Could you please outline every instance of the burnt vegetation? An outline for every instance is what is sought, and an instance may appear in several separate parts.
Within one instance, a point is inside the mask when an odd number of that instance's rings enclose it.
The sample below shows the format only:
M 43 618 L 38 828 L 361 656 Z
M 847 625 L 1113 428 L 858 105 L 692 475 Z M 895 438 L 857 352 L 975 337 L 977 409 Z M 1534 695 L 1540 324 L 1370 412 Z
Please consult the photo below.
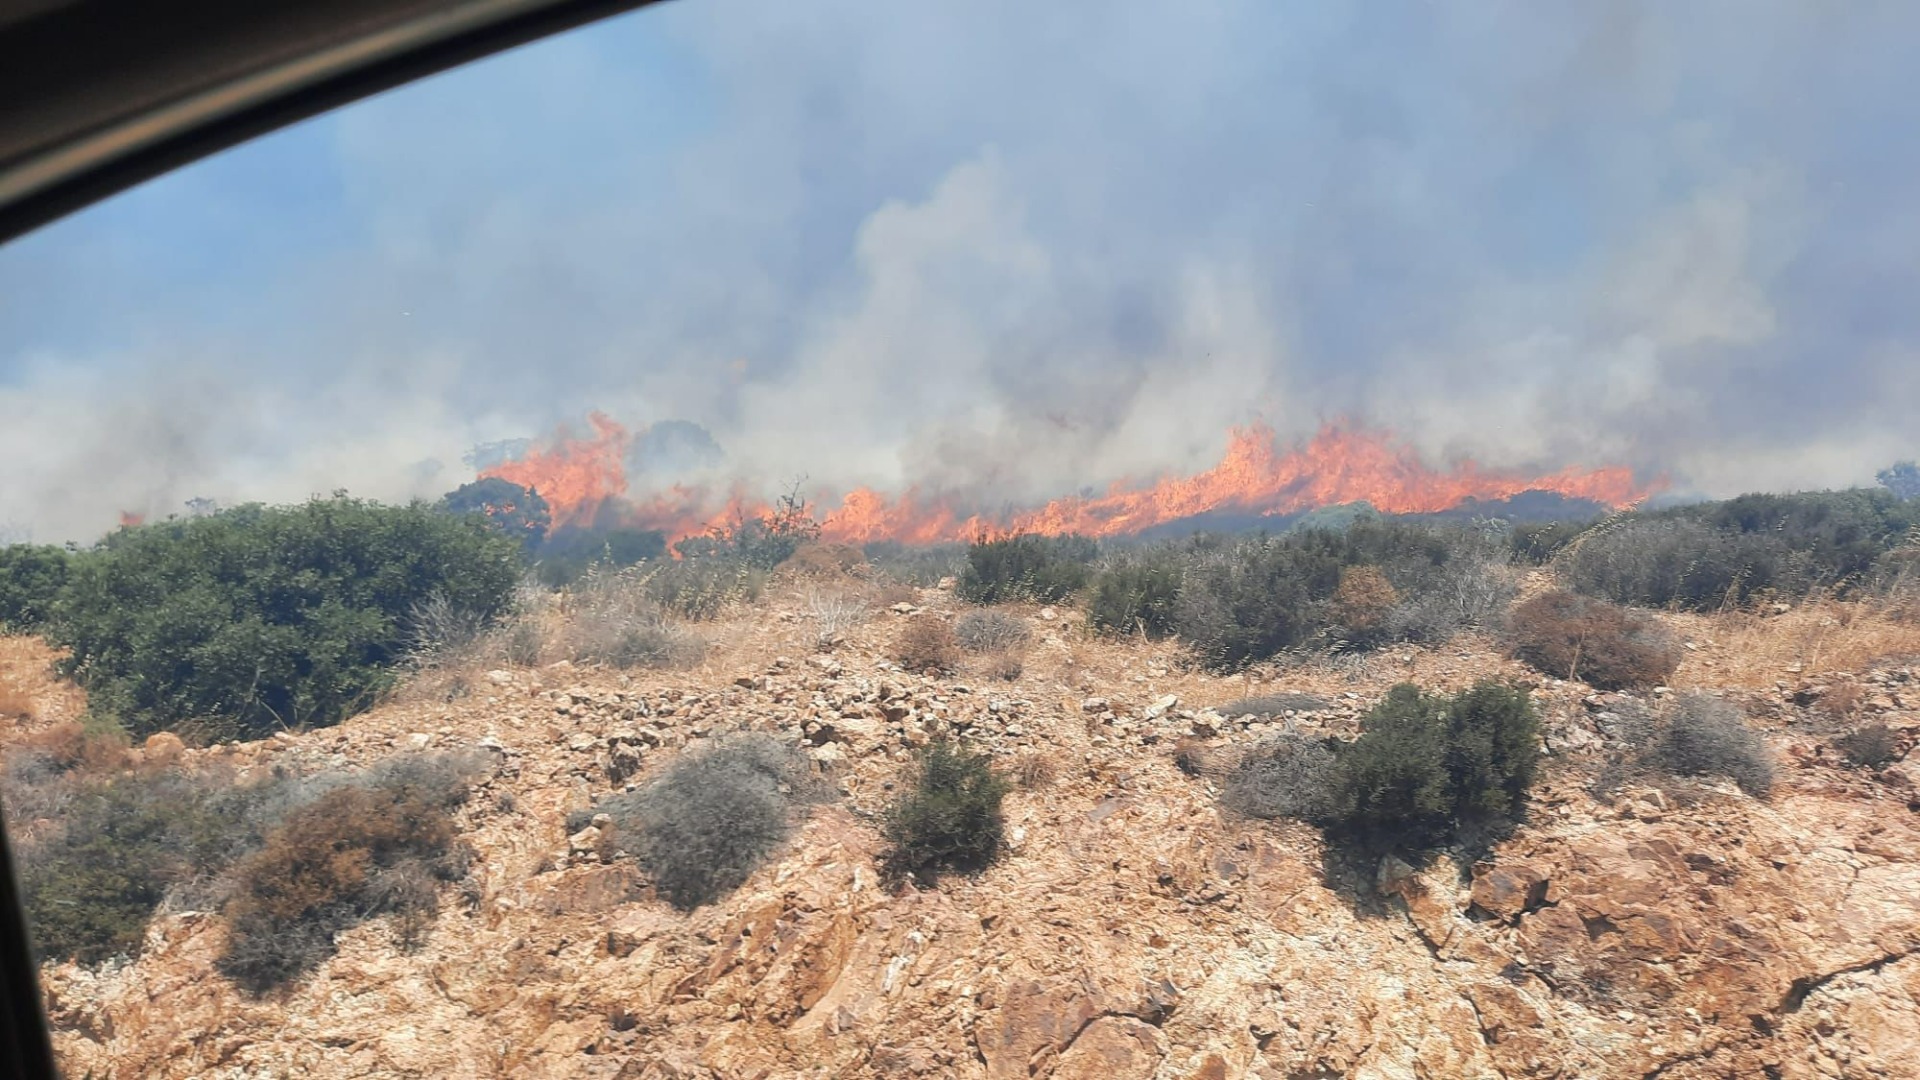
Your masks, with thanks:
M 1602 690 L 1650 688 L 1665 681 L 1678 668 L 1682 650 L 1662 626 L 1650 616 L 1586 596 L 1556 591 L 1543 593 L 1516 606 L 1510 615 L 1510 635 L 1514 656 L 1544 674 L 1570 680 L 1580 680 Z
M 458 837 L 453 811 L 466 801 L 476 762 L 452 755 L 399 760 L 370 771 L 356 782 L 325 790 L 291 811 L 231 872 L 231 893 L 223 909 L 229 920 L 228 944 L 216 967 L 243 988 L 261 994 L 298 978 L 332 955 L 336 933 L 373 916 L 392 916 L 395 941 L 404 948 L 416 947 L 424 938 L 438 909 L 440 886 L 464 876 L 470 854 Z

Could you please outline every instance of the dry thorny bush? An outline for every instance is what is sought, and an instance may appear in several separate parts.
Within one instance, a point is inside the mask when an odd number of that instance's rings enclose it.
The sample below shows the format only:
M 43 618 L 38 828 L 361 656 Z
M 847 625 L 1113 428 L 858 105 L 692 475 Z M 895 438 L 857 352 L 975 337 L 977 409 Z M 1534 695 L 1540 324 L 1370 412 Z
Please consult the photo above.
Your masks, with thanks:
M 929 674 L 948 673 L 954 670 L 959 661 L 959 649 L 952 628 L 946 621 L 931 615 L 921 615 L 908 620 L 895 637 L 892 649 L 893 659 L 907 670 Z
M 639 566 L 616 570 L 596 566 L 567 588 L 554 593 L 533 582 L 523 583 L 509 612 L 489 624 L 437 597 L 417 605 L 412 612 L 409 693 L 449 701 L 467 695 L 476 672 L 499 666 L 529 667 L 561 660 L 625 669 L 686 667 L 697 663 L 706 655 L 706 641 L 670 614 L 655 596 L 654 571 Z
M 814 623 L 814 647 L 824 650 L 830 649 L 842 642 L 848 634 L 866 621 L 868 610 L 864 600 L 845 592 L 816 588 L 808 590 L 806 599 L 809 613 Z

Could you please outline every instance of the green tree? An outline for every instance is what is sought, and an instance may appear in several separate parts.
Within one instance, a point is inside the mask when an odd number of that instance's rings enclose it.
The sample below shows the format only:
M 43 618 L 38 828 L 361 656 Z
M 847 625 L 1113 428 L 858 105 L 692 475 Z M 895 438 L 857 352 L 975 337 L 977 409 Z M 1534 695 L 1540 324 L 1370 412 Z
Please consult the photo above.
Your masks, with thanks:
M 1878 473 L 1876 477 L 1879 483 L 1902 500 L 1920 499 L 1920 467 L 1913 460 L 1898 463 Z
M 440 508 L 454 514 L 478 514 L 500 531 L 519 540 L 530 551 L 545 539 L 551 527 L 550 506 L 537 492 L 499 477 L 487 477 L 465 484 L 442 497 Z
M 257 736 L 278 728 L 332 724 L 368 706 L 393 680 L 392 668 L 407 647 L 407 617 L 415 605 L 435 595 L 483 620 L 503 610 L 521 570 L 517 544 L 474 516 L 441 514 L 421 503 L 397 508 L 337 495 L 290 507 L 245 506 L 206 517 L 119 531 L 75 559 L 49 631 L 53 641 L 72 650 L 63 667 L 90 693 L 91 708 L 139 734 L 191 724 L 214 736 Z
M 0 631 L 29 632 L 38 630 L 51 615 L 58 595 L 68 577 L 70 553 L 57 546 L 17 544 L 0 547 Z

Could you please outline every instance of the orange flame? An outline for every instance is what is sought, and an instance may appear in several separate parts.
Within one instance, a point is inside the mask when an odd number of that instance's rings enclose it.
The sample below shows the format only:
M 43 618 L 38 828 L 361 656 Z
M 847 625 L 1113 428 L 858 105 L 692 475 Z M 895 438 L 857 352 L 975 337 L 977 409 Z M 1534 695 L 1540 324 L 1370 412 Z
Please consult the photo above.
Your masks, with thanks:
M 1427 466 L 1413 449 L 1382 434 L 1330 423 L 1302 446 L 1281 453 L 1271 429 L 1262 425 L 1233 429 L 1222 462 L 1202 473 L 1141 484 L 1119 481 L 1102 496 L 1058 498 L 1034 510 L 1001 516 L 967 515 L 947 500 L 912 488 L 895 499 L 868 488 L 853 489 L 822 520 L 822 538 L 844 544 L 888 540 L 919 544 L 1019 533 L 1124 536 L 1211 512 L 1276 515 L 1363 501 L 1388 514 L 1446 511 L 1470 500 L 1499 500 L 1536 490 L 1617 508 L 1636 505 L 1664 484 L 1639 485 L 1627 468 L 1567 469 L 1545 475 L 1484 469 L 1467 459 L 1444 471 Z M 604 415 L 593 414 L 594 438 L 566 438 L 485 472 L 538 490 L 553 509 L 554 525 L 587 524 L 624 494 L 627 484 L 621 460 L 629 441 L 625 429 Z M 634 527 L 662 529 L 672 541 L 766 514 L 770 508 L 735 489 L 717 513 L 705 490 L 677 485 L 642 502 L 618 501 L 620 522 Z
M 140 512 L 128 511 L 120 511 L 119 516 L 119 527 L 124 529 L 138 527 L 144 524 L 145 514 Z
M 627 430 L 612 418 L 596 411 L 587 418 L 595 433 L 591 438 L 575 439 L 563 428 L 551 443 L 533 448 L 522 458 L 493 466 L 480 472 L 482 478 L 498 477 L 536 492 L 545 500 L 551 512 L 552 528 L 592 525 L 603 506 L 625 494 L 627 486 L 622 460 L 630 440 Z

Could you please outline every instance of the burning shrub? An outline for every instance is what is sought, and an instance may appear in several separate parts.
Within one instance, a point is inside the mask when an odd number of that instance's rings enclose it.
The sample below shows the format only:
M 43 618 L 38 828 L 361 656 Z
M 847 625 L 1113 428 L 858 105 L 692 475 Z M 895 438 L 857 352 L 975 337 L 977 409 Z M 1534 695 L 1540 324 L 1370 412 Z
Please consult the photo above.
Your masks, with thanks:
M 970 751 L 946 739 L 931 743 L 918 757 L 911 778 L 886 812 L 883 832 L 890 846 L 886 867 L 892 875 L 910 875 L 930 883 L 940 871 L 976 872 L 991 864 L 998 856 L 1003 842 L 1004 820 L 1001 807 L 1010 782 L 993 769 L 989 755 Z
M 408 617 L 415 605 L 439 595 L 456 609 L 487 620 L 505 608 L 520 574 L 517 546 L 473 517 L 441 514 L 423 506 L 393 507 L 338 496 L 292 507 L 243 507 L 202 517 L 119 531 L 74 560 L 49 636 L 72 651 L 62 667 L 87 689 L 95 713 L 119 718 L 132 733 L 143 734 L 192 722 L 220 735 L 255 736 L 286 727 L 331 724 L 367 706 L 396 680 L 394 669 L 408 652 Z
M 1087 601 L 1088 623 L 1099 631 L 1111 634 L 1143 633 L 1153 638 L 1165 637 L 1173 632 L 1175 625 L 1175 608 L 1185 564 L 1180 553 L 1168 548 L 1158 548 L 1147 551 L 1119 556 L 1094 575 Z
M 1703 694 L 1686 694 L 1675 700 L 1649 752 L 1652 765 L 1677 776 L 1723 776 L 1735 782 L 1743 791 L 1759 799 L 1769 794 L 1773 777 L 1772 759 L 1761 736 L 1746 725 L 1744 716 L 1731 703 Z
M 0 546 L 0 630 L 21 633 L 37 631 L 52 617 L 57 599 L 67 580 L 71 556 L 63 549 L 51 546 L 14 544 Z
M 953 630 L 944 620 L 931 616 L 910 618 L 896 636 L 893 644 L 892 653 L 894 660 L 907 670 L 932 674 L 950 672 L 956 667 L 959 659 L 958 645 Z
M 533 490 L 499 477 L 486 477 L 463 485 L 442 497 L 439 508 L 449 513 L 476 515 L 501 533 L 510 537 L 531 552 L 546 539 L 551 523 L 551 511 L 545 500 Z
M 801 548 L 820 539 L 822 527 L 796 489 L 781 496 L 772 511 L 755 517 L 738 516 L 730 526 L 716 526 L 703 536 L 688 537 L 676 543 L 675 552 L 687 560 L 716 558 L 738 562 L 762 573 L 769 571 L 787 561 Z
M 1543 673 L 1571 680 L 1583 680 L 1597 689 L 1609 690 L 1650 687 L 1666 680 L 1677 668 L 1682 654 L 1669 635 L 1650 617 L 1591 598 L 1564 592 L 1545 592 L 1515 607 L 1510 618 L 1514 656 Z
M 967 549 L 967 564 L 960 577 L 956 591 L 961 598 L 983 605 L 1023 599 L 1044 603 L 1058 602 L 1085 586 L 1090 575 L 1089 565 L 1099 552 L 1093 540 L 1078 536 L 1047 537 L 1029 534 L 976 542 Z
M 749 736 L 680 757 L 656 780 L 636 792 L 611 797 L 601 805 L 612 819 L 617 840 L 639 858 L 661 895 L 677 907 L 687 911 L 718 899 L 743 884 L 791 832 L 797 807 L 822 795 L 821 787 L 811 776 L 809 760 L 792 748 L 766 736 Z
M 1026 620 L 1003 611 L 991 609 L 965 611 L 953 621 L 953 632 L 959 646 L 967 652 L 977 654 L 1008 651 L 1026 644 L 1030 638 L 1030 630 Z
M 371 915 L 392 914 L 403 945 L 417 939 L 437 905 L 437 883 L 457 879 L 466 871 L 468 852 L 458 841 L 452 811 L 466 800 L 476 762 L 457 756 L 399 760 L 355 782 L 327 790 L 293 811 L 266 836 L 259 850 L 239 861 L 232 874 L 232 894 L 224 909 L 231 922 L 227 947 L 216 967 L 246 990 L 259 994 L 301 976 L 332 954 L 334 934 Z

